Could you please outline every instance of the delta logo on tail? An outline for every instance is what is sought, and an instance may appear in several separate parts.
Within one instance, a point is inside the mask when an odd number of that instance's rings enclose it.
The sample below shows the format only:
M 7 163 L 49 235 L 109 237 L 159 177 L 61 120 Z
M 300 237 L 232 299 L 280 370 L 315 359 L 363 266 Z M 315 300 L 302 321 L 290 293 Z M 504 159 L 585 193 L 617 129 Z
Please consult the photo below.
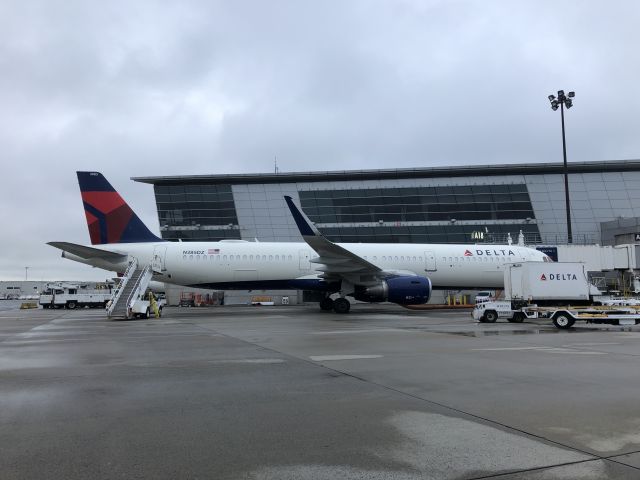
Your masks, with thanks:
M 148 242 L 163 241 L 151 233 L 148 229 L 106 179 L 99 172 L 77 172 L 78 179 L 92 245 L 102 244 Z

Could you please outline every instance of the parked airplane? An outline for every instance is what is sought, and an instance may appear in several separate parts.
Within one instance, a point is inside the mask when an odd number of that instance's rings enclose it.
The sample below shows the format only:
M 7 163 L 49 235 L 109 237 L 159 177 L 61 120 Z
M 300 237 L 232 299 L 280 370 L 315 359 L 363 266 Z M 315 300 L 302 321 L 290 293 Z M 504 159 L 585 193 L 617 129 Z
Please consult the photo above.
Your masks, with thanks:
M 324 310 L 333 310 L 338 313 L 347 313 L 351 307 L 347 297 L 370 302 L 388 301 L 402 305 L 422 304 L 428 302 L 433 288 L 448 289 L 475 288 L 502 288 L 503 271 L 507 263 L 525 261 L 552 261 L 549 257 L 537 250 L 515 245 L 455 244 L 337 244 L 326 239 L 289 197 L 285 199 L 305 242 L 250 242 L 243 240 L 224 240 L 217 242 L 168 242 L 159 238 L 150 231 L 103 176 L 96 172 L 77 172 L 92 246 L 63 242 L 48 242 L 53 246 L 62 250 L 62 257 L 111 271 L 124 272 L 131 258 L 135 257 L 140 265 L 152 265 L 155 280 L 178 285 L 211 289 L 294 289 L 317 290 L 326 293 L 319 306 Z

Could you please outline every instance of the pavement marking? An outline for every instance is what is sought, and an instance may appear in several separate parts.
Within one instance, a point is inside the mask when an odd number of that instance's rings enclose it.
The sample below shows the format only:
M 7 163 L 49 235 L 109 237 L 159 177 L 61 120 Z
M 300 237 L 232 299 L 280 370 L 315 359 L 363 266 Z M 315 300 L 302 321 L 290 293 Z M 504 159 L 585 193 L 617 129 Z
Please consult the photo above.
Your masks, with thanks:
M 309 358 L 313 361 L 329 361 L 346 360 L 365 359 L 369 359 L 382 358 L 382 355 L 326 355 L 322 356 L 310 356 Z
M 398 332 L 407 333 L 407 331 L 403 329 L 383 328 L 377 329 L 371 329 L 349 330 L 345 330 L 323 331 L 315 331 L 309 333 L 316 335 L 330 335 L 341 334 L 364 333 L 375 333 Z
M 285 359 L 275 358 L 263 358 L 261 359 L 240 359 L 218 360 L 212 360 L 208 363 L 217 364 L 247 364 L 245 363 L 252 364 L 276 364 L 285 363 Z
M 569 347 L 586 346 L 590 346 L 611 345 L 619 345 L 622 343 L 616 342 L 593 342 L 591 343 L 572 343 L 563 345 L 563 347 Z
M 506 347 L 502 348 L 494 348 L 472 349 L 472 351 L 534 351 L 546 353 L 572 354 L 581 355 L 607 355 L 609 352 L 588 351 L 571 349 L 567 348 L 551 347 Z
M 550 348 L 548 347 L 503 347 L 501 348 L 487 348 L 471 349 L 471 351 L 510 351 L 531 350 L 540 350 Z

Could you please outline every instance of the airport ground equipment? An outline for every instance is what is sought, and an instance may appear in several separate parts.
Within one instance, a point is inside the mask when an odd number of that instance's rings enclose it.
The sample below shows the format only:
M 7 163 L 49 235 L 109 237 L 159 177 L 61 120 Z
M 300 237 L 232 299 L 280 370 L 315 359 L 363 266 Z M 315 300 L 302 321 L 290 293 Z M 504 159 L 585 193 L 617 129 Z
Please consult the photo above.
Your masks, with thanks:
M 472 313 L 474 319 L 482 323 L 493 323 L 500 319 L 505 319 L 511 322 L 517 323 L 532 319 L 550 319 L 557 328 L 564 329 L 572 327 L 577 320 L 597 324 L 630 325 L 640 324 L 640 306 L 601 305 L 585 306 L 539 306 L 534 304 L 521 306 L 517 302 L 503 301 L 497 301 L 477 304 Z
M 603 294 L 590 283 L 583 263 L 575 262 L 551 263 L 523 262 L 508 265 L 504 272 L 504 299 L 515 301 L 519 300 L 531 303 L 541 304 L 571 301 L 575 304 L 580 303 L 589 304 L 594 296 Z
M 72 309 L 85 307 L 94 308 L 105 308 L 111 297 L 111 293 L 107 290 L 89 290 L 83 289 L 80 285 L 65 283 L 56 283 L 54 284 L 47 284 L 39 299 L 39 304 L 44 308 L 61 308 Z
M 130 319 L 136 317 L 149 318 L 152 311 L 151 301 L 144 296 L 151 280 L 153 273 L 151 265 L 140 266 L 136 258 L 132 258 L 128 265 L 126 270 L 114 292 L 107 308 L 107 316 L 111 318 Z
M 562 329 L 570 328 L 578 320 L 595 323 L 634 325 L 640 323 L 640 302 L 632 299 L 618 299 L 604 296 L 589 282 L 582 263 L 547 263 L 543 264 L 522 263 L 510 265 L 504 270 L 505 292 L 505 299 L 500 301 L 490 301 L 478 303 L 472 313 L 473 319 L 485 323 L 492 323 L 501 318 L 516 323 L 529 319 L 551 319 L 556 327 Z

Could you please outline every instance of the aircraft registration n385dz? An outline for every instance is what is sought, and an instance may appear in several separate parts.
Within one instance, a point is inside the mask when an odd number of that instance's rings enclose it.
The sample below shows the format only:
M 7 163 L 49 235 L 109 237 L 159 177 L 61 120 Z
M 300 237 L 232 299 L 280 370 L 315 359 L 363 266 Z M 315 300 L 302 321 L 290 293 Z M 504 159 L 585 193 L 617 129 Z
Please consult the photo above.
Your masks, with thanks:
M 77 172 L 92 246 L 63 242 L 48 242 L 53 246 L 62 250 L 62 257 L 111 271 L 124 272 L 130 260 L 135 257 L 141 265 L 152 265 L 155 280 L 171 284 L 201 288 L 246 290 L 259 289 L 294 289 L 317 290 L 325 293 L 320 308 L 346 314 L 350 308 L 348 297 L 367 302 L 389 302 L 405 305 L 425 304 L 429 299 L 433 289 L 498 288 L 503 287 L 503 270 L 508 263 L 527 261 L 552 261 L 544 253 L 527 247 L 511 245 L 459 244 L 360 244 L 334 243 L 325 238 L 288 196 L 285 200 L 305 242 L 250 242 L 242 240 L 224 240 L 217 242 L 169 242 L 157 237 L 143 223 L 106 179 L 99 172 Z

